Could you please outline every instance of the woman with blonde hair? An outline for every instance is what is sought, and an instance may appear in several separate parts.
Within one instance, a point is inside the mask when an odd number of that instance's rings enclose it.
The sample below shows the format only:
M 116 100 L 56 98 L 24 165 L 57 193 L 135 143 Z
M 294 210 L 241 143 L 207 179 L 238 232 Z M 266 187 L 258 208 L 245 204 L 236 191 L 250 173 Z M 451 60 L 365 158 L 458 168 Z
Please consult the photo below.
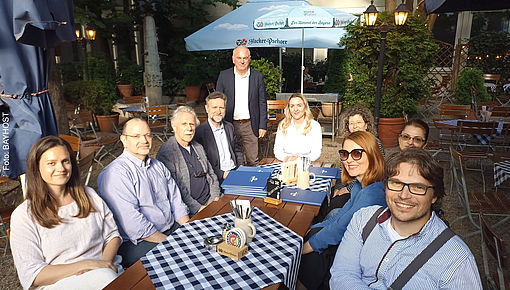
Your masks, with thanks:
M 26 200 L 13 211 L 11 222 L 11 241 L 13 258 L 20 281 L 24 289 L 101 289 L 117 277 L 121 259 L 115 257 L 121 241 L 112 213 L 92 188 L 82 186 L 76 160 L 69 144 L 61 138 L 54 136 L 47 136 L 37 141 L 32 147 L 28 155 L 26 172 L 27 190 Z
M 284 162 L 296 160 L 300 156 L 309 157 L 311 161 L 317 160 L 321 156 L 322 142 L 322 133 L 320 125 L 317 121 L 313 120 L 313 117 L 306 99 L 302 94 L 296 93 L 290 97 L 284 110 L 285 117 L 279 124 L 274 146 L 274 154 L 276 158 Z
M 351 196 L 344 206 L 336 209 L 331 217 L 318 224 L 313 225 L 305 240 L 309 237 L 303 247 L 303 254 L 299 274 L 300 281 L 309 289 L 321 289 L 324 285 L 328 285 L 329 277 L 329 270 L 332 264 L 336 250 L 342 239 L 348 225 L 354 213 L 361 208 L 373 205 L 386 206 L 384 187 L 382 181 L 384 170 L 384 159 L 378 147 L 376 139 L 370 132 L 360 131 L 349 134 L 343 141 L 343 149 L 339 151 L 342 164 L 341 180 L 343 184 L 353 183 L 351 190 Z

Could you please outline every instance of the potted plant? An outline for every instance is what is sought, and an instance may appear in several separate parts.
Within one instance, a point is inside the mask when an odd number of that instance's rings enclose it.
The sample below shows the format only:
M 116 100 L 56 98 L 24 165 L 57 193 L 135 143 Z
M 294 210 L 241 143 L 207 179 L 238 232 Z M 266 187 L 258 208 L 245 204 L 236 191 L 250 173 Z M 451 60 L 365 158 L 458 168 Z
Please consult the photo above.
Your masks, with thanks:
M 402 117 L 403 112 L 413 116 L 417 111 L 418 100 L 427 97 L 430 93 L 430 84 L 426 79 L 429 69 L 434 65 L 433 60 L 438 47 L 429 31 L 425 25 L 425 19 L 418 15 L 409 15 L 406 25 L 388 33 L 385 55 L 380 112 L 379 129 L 379 136 L 384 146 L 389 147 L 395 146 L 404 121 Z M 357 103 L 362 103 L 370 108 L 374 109 L 379 50 L 380 51 L 381 36 L 380 31 L 363 26 L 359 23 L 355 23 L 348 26 L 346 36 L 341 40 L 341 44 L 346 45 L 348 65 L 353 76 L 354 81 L 346 92 L 344 98 L 344 104 L 348 106 Z M 377 21 L 391 23 L 393 15 L 389 13 L 382 13 Z
M 95 115 L 100 130 L 104 132 L 113 132 L 113 123 L 116 127 L 118 124 L 119 114 L 111 111 L 117 100 L 117 98 L 113 87 L 104 81 L 98 80 L 76 80 L 65 85 L 65 94 L 68 96 L 73 96 L 73 100 L 82 104 Z
M 487 89 L 484 85 L 484 80 L 482 71 L 473 68 L 467 67 L 460 74 L 455 91 L 456 97 L 460 104 L 470 105 L 472 102 L 472 96 L 471 89 L 473 86 L 476 90 L 476 102 L 490 101 L 491 97 L 487 91 Z
M 116 76 L 117 87 L 123 99 L 129 99 L 133 94 L 138 95 L 142 94 L 144 84 L 143 79 L 143 69 L 134 62 L 123 56 L 118 57 L 118 67 L 117 71 Z

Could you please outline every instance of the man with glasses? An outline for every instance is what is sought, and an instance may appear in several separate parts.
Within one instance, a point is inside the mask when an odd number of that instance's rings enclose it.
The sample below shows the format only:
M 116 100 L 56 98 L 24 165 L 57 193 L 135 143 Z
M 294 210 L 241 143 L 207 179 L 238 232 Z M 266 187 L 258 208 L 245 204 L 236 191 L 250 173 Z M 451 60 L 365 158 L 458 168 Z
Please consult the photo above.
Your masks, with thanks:
M 417 148 L 410 148 L 394 155 L 386 162 L 384 175 L 387 207 L 374 206 L 361 209 L 354 214 L 336 254 L 331 271 L 330 289 L 402 289 L 405 285 L 405 289 L 482 289 L 480 278 L 475 260 L 467 245 L 446 226 L 433 210 L 434 204 L 444 196 L 443 169 L 425 150 Z
M 123 241 L 118 251 L 123 258 L 122 263 L 123 267 L 129 267 L 157 244 L 165 240 L 167 236 L 180 226 L 189 220 L 188 209 L 182 200 L 179 188 L 164 164 L 148 156 L 152 143 L 152 135 L 149 127 L 144 120 L 136 118 L 126 122 L 120 139 L 124 146 L 124 152 L 101 171 L 98 177 L 98 192 L 108 205 L 113 214 Z
M 235 67 L 220 72 L 217 82 L 216 90 L 223 93 L 227 96 L 225 120 L 232 123 L 238 140 L 241 144 L 246 158 L 246 165 L 255 167 L 258 163 L 258 138 L 263 138 L 266 133 L 267 127 L 267 99 L 264 81 L 264 77 L 262 73 L 250 68 L 250 62 L 251 58 L 249 49 L 244 46 L 239 46 L 233 50 L 232 60 Z
M 221 194 L 217 177 L 211 165 L 208 160 L 204 149 L 201 144 L 193 140 L 195 133 L 195 128 L 199 122 L 193 109 L 187 106 L 181 106 L 176 109 L 171 119 L 171 124 L 174 131 L 175 135 L 168 139 L 160 148 L 156 157 L 159 161 L 163 162 L 170 171 L 180 190 L 183 201 L 188 207 L 190 212 L 190 216 L 193 216 L 211 202 L 218 199 Z
M 426 122 L 420 119 L 413 119 L 407 122 L 406 122 L 400 135 L 398 140 L 400 149 L 403 150 L 416 147 L 417 148 L 424 148 L 427 142 L 429 133 L 429 128 Z

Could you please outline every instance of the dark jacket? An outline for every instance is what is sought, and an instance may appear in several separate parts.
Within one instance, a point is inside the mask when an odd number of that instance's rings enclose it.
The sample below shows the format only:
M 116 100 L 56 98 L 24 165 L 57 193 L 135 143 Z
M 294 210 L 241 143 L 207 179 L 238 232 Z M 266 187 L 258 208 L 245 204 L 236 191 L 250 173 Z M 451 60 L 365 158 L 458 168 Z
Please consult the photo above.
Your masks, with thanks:
M 220 158 L 217 144 L 212 130 L 208 121 L 206 120 L 196 128 L 194 139 L 196 141 L 202 145 L 206 152 L 207 158 L 210 164 L 211 164 L 220 184 L 222 183 L 224 171 L 220 170 Z M 234 131 L 233 125 L 227 121 L 223 121 L 223 124 L 227 139 L 231 156 L 236 166 L 244 165 L 244 158 L 241 146 L 237 141 Z
M 261 129 L 267 130 L 267 99 L 263 74 L 253 69 L 250 69 L 249 83 L 248 102 L 251 125 L 254 135 L 258 137 L 259 135 L 258 130 Z M 220 72 L 215 90 L 222 92 L 227 96 L 225 121 L 233 122 L 233 116 L 235 104 L 235 82 L 234 67 Z
M 156 158 L 163 163 L 170 171 L 179 188 L 183 202 L 188 206 L 191 216 L 197 213 L 199 209 L 202 205 L 191 196 L 190 189 L 190 180 L 188 167 L 177 142 L 175 136 L 171 136 L 165 143 L 163 143 L 158 152 Z M 209 185 L 210 191 L 210 197 L 206 204 L 208 204 L 221 195 L 219 185 L 211 165 L 207 160 L 205 151 L 199 143 L 191 141 L 190 145 L 199 157 L 199 160 L 206 174 L 206 179 Z

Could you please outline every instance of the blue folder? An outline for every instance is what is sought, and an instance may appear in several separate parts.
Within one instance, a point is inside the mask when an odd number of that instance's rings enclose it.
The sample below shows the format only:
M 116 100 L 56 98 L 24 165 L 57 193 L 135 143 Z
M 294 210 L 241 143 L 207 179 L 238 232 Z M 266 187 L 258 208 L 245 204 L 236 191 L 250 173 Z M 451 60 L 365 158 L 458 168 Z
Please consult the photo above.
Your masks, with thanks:
M 316 177 L 332 179 L 340 179 L 340 171 L 338 168 L 328 167 L 317 167 L 311 166 L 309 169 L 310 173 L 314 173 Z
M 267 183 L 267 179 L 271 177 L 271 172 L 259 172 L 241 171 L 235 170 L 237 171 L 230 171 L 226 178 L 221 185 L 223 189 L 230 188 L 250 189 L 265 190 Z
M 306 204 L 320 206 L 322 203 L 326 195 L 326 191 L 313 191 L 306 189 L 284 187 L 281 190 L 281 197 L 283 201 L 290 202 Z
M 277 169 L 275 168 L 262 167 L 258 166 L 256 167 L 246 166 L 241 166 L 236 170 L 239 171 L 257 172 L 270 172 L 271 174 Z

